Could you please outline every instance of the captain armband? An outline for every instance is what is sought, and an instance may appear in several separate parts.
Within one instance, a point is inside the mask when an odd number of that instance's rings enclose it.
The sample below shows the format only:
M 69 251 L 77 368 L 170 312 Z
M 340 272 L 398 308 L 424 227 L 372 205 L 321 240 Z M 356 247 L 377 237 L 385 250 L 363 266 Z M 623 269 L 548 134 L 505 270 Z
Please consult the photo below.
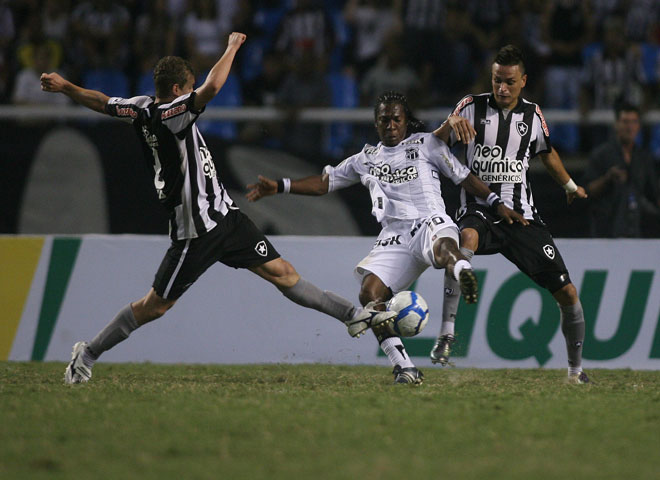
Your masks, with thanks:
M 290 193 L 291 182 L 291 178 L 282 178 L 277 181 L 277 193 Z
M 498 208 L 496 207 L 503 203 L 501 199 L 495 192 L 491 192 L 488 196 L 486 200 L 489 206 L 493 208 Z

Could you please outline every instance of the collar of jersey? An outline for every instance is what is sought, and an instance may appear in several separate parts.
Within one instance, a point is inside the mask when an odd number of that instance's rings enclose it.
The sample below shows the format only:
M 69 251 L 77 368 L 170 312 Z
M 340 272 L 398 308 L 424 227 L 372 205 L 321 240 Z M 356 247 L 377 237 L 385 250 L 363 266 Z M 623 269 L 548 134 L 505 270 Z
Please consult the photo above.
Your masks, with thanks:
M 494 95 L 493 93 L 489 93 L 488 98 L 488 105 L 493 108 L 497 110 L 502 110 L 497 104 L 495 100 L 494 99 Z M 509 111 L 512 112 L 518 112 L 522 111 L 523 107 L 523 98 L 519 95 L 517 104 L 515 108 Z

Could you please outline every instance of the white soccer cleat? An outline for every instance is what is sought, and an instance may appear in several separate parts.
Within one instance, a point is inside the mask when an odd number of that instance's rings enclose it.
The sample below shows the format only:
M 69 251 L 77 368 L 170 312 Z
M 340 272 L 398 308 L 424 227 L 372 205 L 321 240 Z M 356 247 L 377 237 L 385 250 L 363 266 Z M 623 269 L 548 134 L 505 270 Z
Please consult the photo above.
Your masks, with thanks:
M 86 366 L 83 361 L 83 355 L 84 351 L 87 346 L 87 342 L 77 342 L 73 347 L 71 360 L 65 369 L 64 382 L 67 384 L 87 383 L 91 378 L 92 374 L 91 368 Z
M 348 328 L 348 333 L 353 337 L 358 337 L 364 333 L 368 329 L 380 325 L 391 323 L 397 315 L 397 312 L 391 311 L 379 311 L 372 308 L 377 304 L 374 302 L 370 302 L 356 314 L 354 318 L 345 322 Z
M 567 382 L 570 384 L 577 384 L 575 385 L 583 384 L 592 383 L 585 372 L 582 372 L 584 371 L 571 375 L 570 374 L 567 378 Z

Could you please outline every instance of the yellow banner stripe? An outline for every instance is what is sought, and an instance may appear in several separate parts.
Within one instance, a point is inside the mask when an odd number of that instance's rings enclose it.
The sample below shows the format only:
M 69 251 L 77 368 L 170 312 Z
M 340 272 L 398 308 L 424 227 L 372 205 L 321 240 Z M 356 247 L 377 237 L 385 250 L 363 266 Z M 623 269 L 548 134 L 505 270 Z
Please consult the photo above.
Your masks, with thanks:
M 12 346 L 25 305 L 39 260 L 44 242 L 44 237 L 17 238 L 13 237 L 0 237 L 0 305 L 3 309 L 0 320 L 0 360 L 8 360 Z

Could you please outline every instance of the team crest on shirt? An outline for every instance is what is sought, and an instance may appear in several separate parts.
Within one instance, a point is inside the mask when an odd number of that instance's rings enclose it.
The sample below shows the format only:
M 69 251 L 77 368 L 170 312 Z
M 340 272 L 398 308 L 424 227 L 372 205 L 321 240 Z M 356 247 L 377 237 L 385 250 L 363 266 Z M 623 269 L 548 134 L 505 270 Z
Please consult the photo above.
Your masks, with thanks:
M 529 128 L 527 124 L 522 121 L 518 121 L 517 123 L 516 121 L 516 128 L 518 133 L 521 137 L 525 135 L 528 131 Z
M 553 246 L 548 244 L 546 244 L 543 248 L 543 250 L 545 254 L 549 259 L 553 260 L 555 257 L 555 250 Z
M 255 247 L 255 251 L 261 256 L 263 257 L 267 256 L 268 252 L 266 243 L 262 240 L 263 241 L 258 242 Z
M 416 160 L 419 156 L 419 149 L 415 147 L 411 148 L 407 148 L 405 151 L 405 155 L 407 160 Z

